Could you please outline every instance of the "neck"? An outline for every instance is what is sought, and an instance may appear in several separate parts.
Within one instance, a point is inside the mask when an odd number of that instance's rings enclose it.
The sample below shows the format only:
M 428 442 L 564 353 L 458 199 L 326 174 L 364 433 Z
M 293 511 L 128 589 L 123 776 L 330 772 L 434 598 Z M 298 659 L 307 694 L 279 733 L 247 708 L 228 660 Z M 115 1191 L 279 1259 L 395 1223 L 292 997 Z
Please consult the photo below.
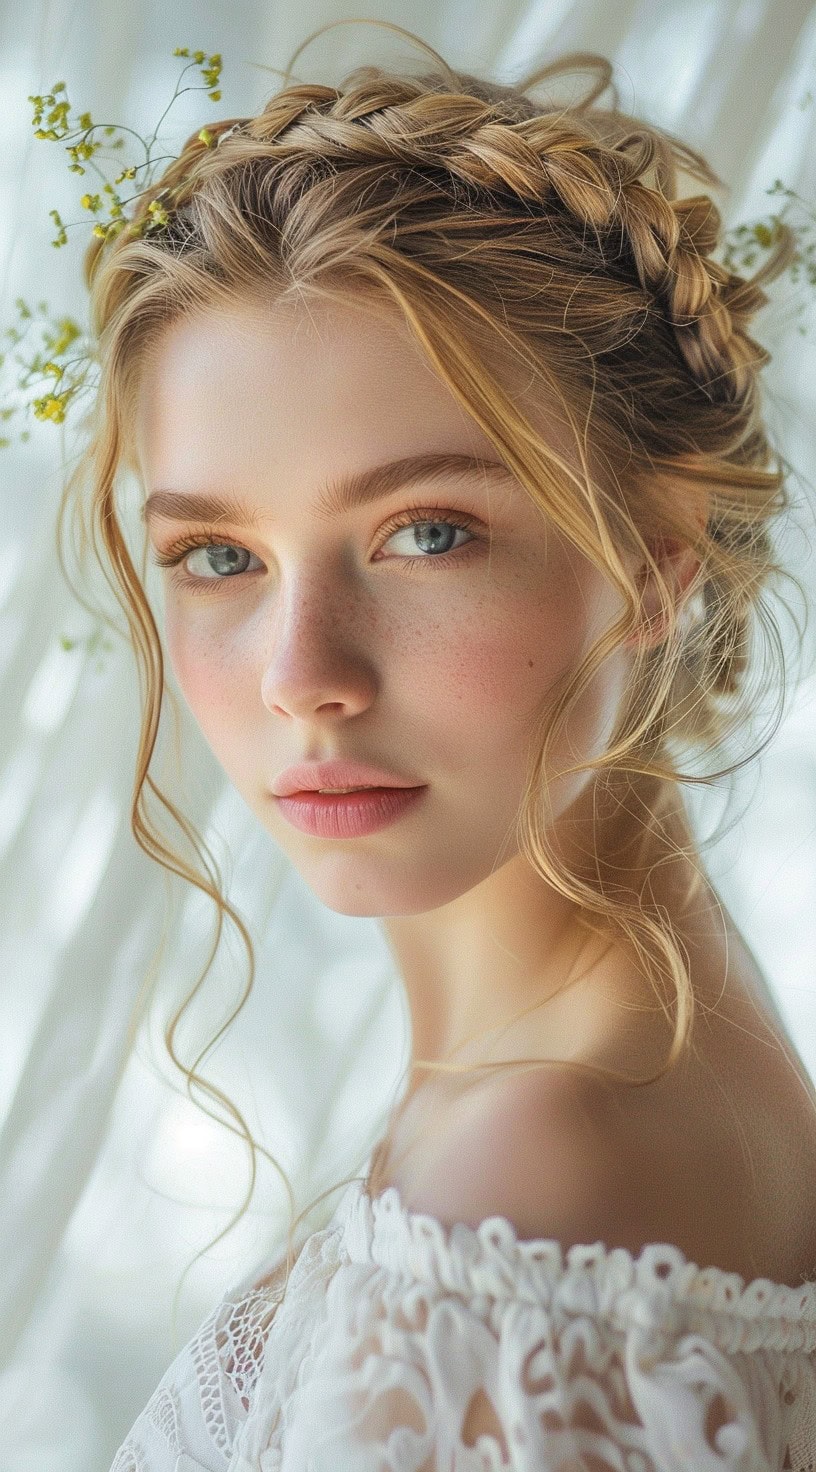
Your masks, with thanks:
M 604 917 L 558 892 L 519 852 L 500 869 L 456 900 L 420 915 L 390 917 L 382 923 L 403 981 L 410 1011 L 413 1070 L 420 1061 L 479 1060 L 528 1055 L 525 1041 L 556 1048 L 570 1035 L 576 1038 L 575 1019 L 599 977 L 608 978 L 612 956 L 620 967 L 626 939 Z M 580 842 L 581 820 L 571 830 L 572 850 L 563 856 L 593 892 L 619 898 L 641 909 L 668 914 L 679 930 L 697 903 L 710 904 L 711 892 L 700 871 L 685 810 L 677 788 L 650 778 L 637 793 L 629 787 L 626 805 L 610 798 L 599 820 L 598 803 L 587 802 L 596 822 L 594 843 Z

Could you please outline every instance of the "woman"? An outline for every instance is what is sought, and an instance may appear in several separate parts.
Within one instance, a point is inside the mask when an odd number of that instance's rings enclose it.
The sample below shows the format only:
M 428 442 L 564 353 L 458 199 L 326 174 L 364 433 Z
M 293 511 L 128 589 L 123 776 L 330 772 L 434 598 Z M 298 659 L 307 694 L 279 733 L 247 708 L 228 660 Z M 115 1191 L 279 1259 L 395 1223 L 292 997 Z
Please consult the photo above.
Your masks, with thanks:
M 788 239 L 752 280 L 715 262 L 721 220 L 708 194 L 680 194 L 679 172 L 711 187 L 720 182 L 697 153 L 598 100 L 612 79 L 603 57 L 567 56 L 511 88 L 453 71 L 433 52 L 434 67 L 417 76 L 362 67 L 339 86 L 287 85 L 255 117 L 216 125 L 217 147 L 196 136 L 138 208 L 161 200 L 160 228 L 90 248 L 87 271 L 103 366 L 97 429 L 89 451 L 94 535 L 111 560 L 144 669 L 146 696 L 134 832 L 150 853 L 170 863 L 141 806 L 161 702 L 163 655 L 159 631 L 118 522 L 113 491 L 120 468 L 137 474 L 153 558 L 164 571 L 166 652 L 189 707 L 230 780 L 323 903 L 340 913 L 380 917 L 409 999 L 413 1048 L 405 1090 L 363 1178 L 351 1179 L 331 1221 L 236 1284 L 171 1367 L 114 1461 L 115 1472 L 401 1468 L 807 1468 L 816 1451 L 816 1096 L 750 953 L 705 874 L 682 799 L 682 782 L 713 779 L 728 736 L 746 729 L 756 628 L 773 623 L 763 596 L 776 575 L 769 526 L 787 504 L 783 472 L 762 425 L 759 372 L 767 356 L 746 330 L 791 252 Z M 528 90 L 576 67 L 597 73 L 585 99 L 566 105 Z M 689 768 L 701 753 L 716 769 L 700 780 Z M 240 926 L 226 899 L 186 870 Z

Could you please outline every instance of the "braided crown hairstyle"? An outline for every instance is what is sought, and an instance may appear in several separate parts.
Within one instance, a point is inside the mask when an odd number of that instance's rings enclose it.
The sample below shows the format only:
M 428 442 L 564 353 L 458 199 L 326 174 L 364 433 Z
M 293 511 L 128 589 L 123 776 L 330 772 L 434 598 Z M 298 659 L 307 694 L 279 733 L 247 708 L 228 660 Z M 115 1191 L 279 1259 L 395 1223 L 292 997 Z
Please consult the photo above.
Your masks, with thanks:
M 254 976 L 253 944 L 240 917 L 222 894 L 215 862 L 201 839 L 147 774 L 161 713 L 164 667 L 158 631 L 117 515 L 114 492 L 119 466 L 135 467 L 132 433 L 140 370 L 157 332 L 183 314 L 253 298 L 270 302 L 335 300 L 380 305 L 400 314 L 436 369 L 549 519 L 620 588 L 628 610 L 546 708 L 519 825 L 519 844 L 534 868 L 580 909 L 591 929 L 629 941 L 664 1008 L 676 1005 L 674 1041 L 664 1069 L 633 1087 L 661 1078 L 687 1046 L 694 1014 L 694 991 L 669 919 L 649 898 L 648 883 L 624 889 L 605 865 L 602 830 L 587 870 L 573 873 L 547 843 L 547 757 L 574 703 L 613 648 L 639 625 L 640 593 L 620 555 L 632 550 L 653 569 L 663 602 L 660 640 L 638 646 L 629 701 L 606 752 L 588 764 L 629 821 L 631 872 L 645 876 L 673 850 L 668 825 L 681 782 L 709 781 L 738 769 L 739 761 L 701 778 L 683 770 L 683 754 L 715 751 L 749 719 L 755 635 L 762 631 L 781 659 L 781 644 L 764 591 L 784 571 L 774 559 L 770 523 L 788 507 L 784 461 L 771 447 L 762 421 L 759 374 L 769 355 L 747 331 L 752 317 L 768 300 L 761 283 L 781 274 L 795 249 L 788 231 L 760 272 L 746 280 L 712 258 L 721 236 L 721 214 L 706 191 L 677 197 L 681 174 L 712 188 L 722 183 L 700 155 L 666 132 L 621 111 L 606 58 L 572 52 L 508 86 L 453 69 L 414 35 L 435 61 L 420 74 L 361 65 L 335 87 L 300 81 L 284 86 L 256 116 L 209 125 L 215 148 L 195 136 L 139 203 L 142 214 L 156 197 L 169 209 L 166 228 L 145 238 L 90 242 L 85 265 L 102 370 L 91 444 L 73 482 L 91 472 L 90 520 L 113 569 L 143 674 L 144 713 L 132 810 L 133 835 L 149 855 L 208 894 L 242 934 Z M 498 366 L 510 364 L 555 397 L 574 435 L 580 473 L 544 442 L 503 386 Z M 663 539 L 692 548 L 699 565 L 680 612 L 651 555 Z M 148 784 L 194 846 L 208 877 L 182 860 L 153 828 L 144 802 Z M 238 1108 L 205 1078 L 177 1058 L 172 1039 L 189 997 L 164 1034 L 168 1051 L 188 1081 L 226 1106 L 250 1147 L 254 1190 L 257 1146 Z M 592 78 L 585 96 L 567 105 L 527 93 L 575 70 Z

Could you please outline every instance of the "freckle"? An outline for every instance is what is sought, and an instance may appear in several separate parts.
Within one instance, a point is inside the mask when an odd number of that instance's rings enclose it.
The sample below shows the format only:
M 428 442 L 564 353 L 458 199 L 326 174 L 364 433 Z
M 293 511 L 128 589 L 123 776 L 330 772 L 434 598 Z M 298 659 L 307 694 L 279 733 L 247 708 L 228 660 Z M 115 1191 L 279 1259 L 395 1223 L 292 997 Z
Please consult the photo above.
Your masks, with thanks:
M 528 660 L 528 665 L 531 669 L 532 668 L 534 664 L 534 662 L 532 659 Z

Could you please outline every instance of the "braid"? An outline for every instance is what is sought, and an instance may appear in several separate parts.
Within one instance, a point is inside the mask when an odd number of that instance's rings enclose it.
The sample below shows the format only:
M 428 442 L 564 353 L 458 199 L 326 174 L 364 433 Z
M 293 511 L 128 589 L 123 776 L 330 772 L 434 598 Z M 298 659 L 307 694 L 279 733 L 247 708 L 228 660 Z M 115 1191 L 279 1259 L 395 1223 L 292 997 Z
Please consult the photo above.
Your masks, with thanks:
M 376 67 L 361 67 L 346 82 L 358 84 L 344 92 L 328 86 L 300 84 L 275 97 L 255 119 L 227 120 L 211 130 L 221 143 L 234 136 L 238 155 L 257 152 L 257 144 L 271 146 L 280 171 L 290 164 L 289 186 L 295 194 L 301 173 L 318 165 L 322 171 L 404 167 L 447 175 L 484 204 L 491 196 L 499 203 L 514 197 L 533 212 L 554 207 L 594 233 L 602 256 L 611 243 L 613 259 L 628 259 L 644 294 L 671 328 L 691 376 L 710 398 L 736 403 L 752 392 L 756 367 L 766 364 L 769 354 L 745 331 L 748 320 L 768 301 L 757 276 L 748 282 L 711 258 L 721 238 L 721 214 L 708 194 L 673 200 L 664 191 L 675 187 L 677 163 L 712 185 L 721 182 L 702 158 L 680 141 L 644 128 L 621 127 L 616 114 L 598 112 L 593 126 L 580 115 L 602 88 L 607 62 L 600 82 L 565 124 L 562 113 L 535 112 L 533 103 L 508 89 L 507 99 L 465 74 L 458 74 L 467 91 L 434 97 L 428 83 L 433 79 L 438 94 L 444 84 L 437 78 L 385 78 Z M 208 150 L 195 133 L 162 181 L 164 190 L 186 181 L 185 196 L 195 192 L 197 161 L 208 164 Z M 783 270 L 796 251 L 790 232 L 767 269 Z M 550 75 L 575 63 L 572 55 L 544 71 Z M 654 167 L 658 188 L 645 187 L 641 177 Z M 599 123 L 608 136 L 616 127 L 621 136 L 608 141 L 598 136 Z

